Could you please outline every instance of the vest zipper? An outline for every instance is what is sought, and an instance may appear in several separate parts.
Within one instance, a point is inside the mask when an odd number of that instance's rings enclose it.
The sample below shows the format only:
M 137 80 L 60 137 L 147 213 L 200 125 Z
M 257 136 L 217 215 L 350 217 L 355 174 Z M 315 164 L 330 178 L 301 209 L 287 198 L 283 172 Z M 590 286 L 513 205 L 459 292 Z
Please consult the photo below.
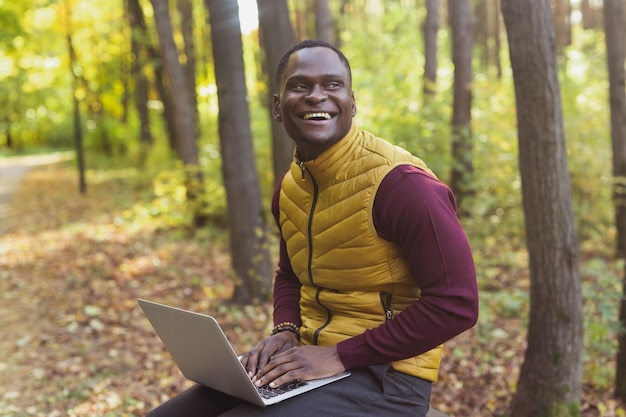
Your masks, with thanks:
M 305 181 L 305 175 L 306 167 L 304 162 L 302 160 L 299 164 L 299 165 L 301 172 L 301 181 Z
M 313 256 L 313 240 L 312 231 L 313 217 L 315 212 L 318 196 L 318 184 L 313 176 L 309 171 L 309 176 L 313 185 L 313 197 L 307 226 L 308 240 L 308 263 L 307 267 L 310 283 L 314 285 L 314 279 L 312 266 Z M 330 323 L 332 316 L 332 311 L 321 302 L 320 299 L 322 288 L 318 288 L 316 292 L 316 302 L 327 311 L 327 318 L 325 323 L 314 331 L 313 340 L 313 344 L 317 345 L 321 331 Z M 299 163 L 302 175 L 302 180 L 305 180 L 306 168 L 303 161 Z
M 325 323 L 321 326 L 316 329 L 313 336 L 313 343 L 314 345 L 318 345 L 319 336 L 322 330 L 330 323 L 332 316 L 332 311 L 327 307 L 320 301 L 320 295 L 322 291 L 322 288 L 318 288 L 316 294 L 316 299 L 317 303 L 325 309 L 327 313 L 327 319 Z
M 313 240 L 312 231 L 313 217 L 315 212 L 318 196 L 318 185 L 313 176 L 309 171 L 309 176 L 311 179 L 313 186 L 313 195 L 310 212 L 309 213 L 307 229 L 308 249 L 308 263 L 307 267 L 309 278 L 310 283 L 314 284 L 313 272 L 312 268 L 313 248 Z M 302 168 L 304 166 L 302 161 L 301 164 L 300 162 Z M 304 179 L 304 168 L 302 172 Z
M 381 292 L 380 294 L 380 298 L 384 313 L 385 313 L 385 321 L 389 320 L 393 318 L 393 311 L 391 308 L 392 294 Z

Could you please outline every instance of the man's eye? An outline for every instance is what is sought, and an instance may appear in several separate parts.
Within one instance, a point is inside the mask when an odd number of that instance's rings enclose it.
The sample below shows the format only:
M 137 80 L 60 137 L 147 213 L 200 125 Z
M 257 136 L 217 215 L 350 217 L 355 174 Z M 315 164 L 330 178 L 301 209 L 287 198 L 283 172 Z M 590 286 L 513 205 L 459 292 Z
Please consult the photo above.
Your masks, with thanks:
M 307 89 L 307 86 L 303 84 L 295 84 L 291 86 L 291 89 L 294 90 L 298 91 L 302 91 Z
M 338 82 L 329 82 L 328 85 L 329 88 L 334 88 L 332 89 L 338 88 L 342 85 Z

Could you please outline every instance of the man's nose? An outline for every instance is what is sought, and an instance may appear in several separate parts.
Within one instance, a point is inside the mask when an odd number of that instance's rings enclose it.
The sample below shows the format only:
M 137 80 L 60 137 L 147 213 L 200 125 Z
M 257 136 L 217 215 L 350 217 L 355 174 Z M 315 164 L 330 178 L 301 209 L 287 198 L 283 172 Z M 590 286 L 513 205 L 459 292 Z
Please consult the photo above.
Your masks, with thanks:
M 327 95 L 322 86 L 318 85 L 314 85 L 311 89 L 309 93 L 306 97 L 307 100 L 314 102 L 318 102 L 323 101 L 327 99 Z

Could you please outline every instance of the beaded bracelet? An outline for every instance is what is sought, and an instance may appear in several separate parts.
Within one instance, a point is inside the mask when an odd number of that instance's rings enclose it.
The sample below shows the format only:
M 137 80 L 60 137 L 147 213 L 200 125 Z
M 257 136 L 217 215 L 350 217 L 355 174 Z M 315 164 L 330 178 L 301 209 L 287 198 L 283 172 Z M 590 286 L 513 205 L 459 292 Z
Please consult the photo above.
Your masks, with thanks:
M 299 327 L 295 324 L 291 322 L 282 322 L 273 327 L 271 334 L 272 336 L 278 333 L 285 331 L 290 331 L 294 333 L 295 333 L 299 340 L 300 335 L 299 334 Z

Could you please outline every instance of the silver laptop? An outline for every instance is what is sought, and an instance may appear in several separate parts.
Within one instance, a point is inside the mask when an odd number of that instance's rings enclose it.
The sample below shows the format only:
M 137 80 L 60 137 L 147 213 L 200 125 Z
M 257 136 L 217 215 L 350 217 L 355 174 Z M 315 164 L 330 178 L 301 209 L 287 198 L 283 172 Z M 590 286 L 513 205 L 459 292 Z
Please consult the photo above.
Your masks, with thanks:
M 213 317 L 180 309 L 149 301 L 139 299 L 138 302 L 153 327 L 173 358 L 183 375 L 188 379 L 208 387 L 260 406 L 271 405 L 351 375 L 348 371 L 332 377 L 308 381 L 304 381 L 273 389 L 267 387 L 259 388 L 254 385 L 219 325 Z

